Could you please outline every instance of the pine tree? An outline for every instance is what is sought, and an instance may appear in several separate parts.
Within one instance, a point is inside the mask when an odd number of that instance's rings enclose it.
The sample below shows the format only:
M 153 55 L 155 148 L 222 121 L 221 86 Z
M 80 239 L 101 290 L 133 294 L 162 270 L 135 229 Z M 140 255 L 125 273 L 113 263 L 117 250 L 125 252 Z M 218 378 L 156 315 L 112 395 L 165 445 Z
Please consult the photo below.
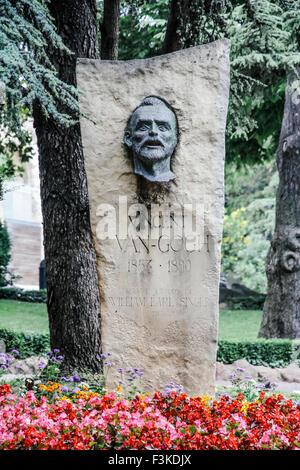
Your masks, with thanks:
M 0 0 L 1 25 L 0 34 L 0 78 L 5 86 L 5 94 L 1 111 L 1 125 L 14 137 L 22 137 L 20 126 L 22 119 L 22 110 L 26 109 L 33 114 L 38 143 L 47 285 L 50 338 L 52 348 L 59 348 L 65 357 L 64 372 L 86 369 L 99 372 L 102 366 L 101 360 L 100 303 L 95 251 L 90 226 L 88 196 L 79 122 L 79 112 L 76 87 L 76 60 L 78 56 L 96 58 L 98 48 L 96 6 L 95 0 L 69 0 L 65 1 L 27 0 L 14 1 Z
M 38 101 L 45 114 L 63 124 L 68 125 L 72 124 L 73 120 L 70 116 L 69 111 L 78 109 L 76 89 L 58 78 L 57 73 L 46 52 L 47 43 L 56 49 L 70 53 L 55 30 L 55 26 L 49 12 L 46 0 L 0 0 L 0 131 L 1 135 L 0 150 L 0 196 L 1 198 L 3 180 L 14 175 L 16 171 L 22 171 L 21 166 L 15 165 L 12 158 L 15 152 L 19 153 L 22 162 L 27 161 L 32 156 L 31 137 L 22 125 L 32 110 L 33 103 Z M 57 102 L 63 102 L 67 105 L 68 111 L 64 113 L 58 111 Z

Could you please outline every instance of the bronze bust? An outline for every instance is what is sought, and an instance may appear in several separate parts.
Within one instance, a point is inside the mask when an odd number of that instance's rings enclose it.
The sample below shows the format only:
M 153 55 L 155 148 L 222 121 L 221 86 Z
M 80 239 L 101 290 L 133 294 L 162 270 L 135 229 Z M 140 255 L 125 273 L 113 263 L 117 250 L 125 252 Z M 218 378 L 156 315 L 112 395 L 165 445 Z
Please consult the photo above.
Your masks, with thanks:
M 141 175 L 149 181 L 154 182 L 167 182 L 174 179 L 175 175 L 170 168 L 170 160 L 178 141 L 178 127 L 176 114 L 170 105 L 164 100 L 156 96 L 146 96 L 139 106 L 134 110 L 129 119 L 124 134 L 124 143 L 129 148 L 132 153 L 135 174 Z

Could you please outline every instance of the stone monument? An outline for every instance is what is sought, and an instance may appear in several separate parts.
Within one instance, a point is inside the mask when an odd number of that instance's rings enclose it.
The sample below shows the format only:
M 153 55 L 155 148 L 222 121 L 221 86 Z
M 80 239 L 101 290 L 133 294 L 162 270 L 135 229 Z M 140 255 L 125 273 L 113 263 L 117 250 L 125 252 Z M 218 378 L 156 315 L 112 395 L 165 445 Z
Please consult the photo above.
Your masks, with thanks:
M 229 40 L 220 41 L 145 60 L 119 61 L 107 61 L 79 59 L 77 65 L 77 76 L 81 111 L 91 119 L 80 118 L 88 186 L 92 229 L 95 241 L 101 300 L 102 341 L 104 353 L 111 352 L 121 368 L 138 368 L 144 372 L 142 390 L 152 392 L 171 382 L 182 385 L 185 392 L 191 395 L 214 394 L 216 353 L 218 329 L 218 305 L 224 194 L 225 129 L 229 90 Z M 117 378 L 112 371 L 106 385 L 111 389 Z

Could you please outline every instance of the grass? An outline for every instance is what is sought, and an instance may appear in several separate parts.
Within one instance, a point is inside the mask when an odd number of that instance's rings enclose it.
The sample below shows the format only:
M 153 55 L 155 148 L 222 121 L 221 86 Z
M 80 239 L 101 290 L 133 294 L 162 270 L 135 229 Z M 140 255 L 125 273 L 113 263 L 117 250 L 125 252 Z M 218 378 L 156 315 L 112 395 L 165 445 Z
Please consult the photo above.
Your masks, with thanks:
M 49 333 L 46 304 L 15 301 L 13 300 L 0 299 L 0 328 L 11 329 L 18 332 L 35 333 Z M 220 310 L 219 329 L 219 339 L 235 341 L 244 341 L 256 339 L 261 321 L 262 311 L 240 311 Z
M 262 317 L 262 311 L 238 310 L 231 311 L 229 310 L 220 310 L 219 323 L 219 340 L 238 341 L 251 341 L 257 339 L 259 329 Z
M 10 329 L 18 332 L 33 333 L 49 333 L 47 310 L 46 305 L 47 304 L 16 301 L 14 300 L 0 299 L 0 328 Z

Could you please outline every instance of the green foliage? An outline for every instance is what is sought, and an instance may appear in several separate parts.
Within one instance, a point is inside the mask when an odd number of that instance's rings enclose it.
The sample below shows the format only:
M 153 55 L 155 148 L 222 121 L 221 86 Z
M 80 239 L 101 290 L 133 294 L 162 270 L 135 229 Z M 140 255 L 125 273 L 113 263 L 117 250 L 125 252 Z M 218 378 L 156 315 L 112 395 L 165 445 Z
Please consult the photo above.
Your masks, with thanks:
M 269 158 L 274 154 L 279 134 L 284 95 L 285 70 L 295 71 L 300 62 L 297 42 L 299 27 L 299 3 L 295 0 L 282 1 L 248 0 L 237 2 L 227 0 L 221 1 L 190 0 L 188 10 L 183 2 L 178 2 L 178 9 L 182 8 L 178 29 L 181 48 L 207 43 L 220 38 L 229 37 L 231 41 L 231 91 L 227 130 L 227 161 L 234 161 L 240 165 L 245 162 L 252 163 Z M 56 103 L 63 102 L 70 111 L 77 110 L 76 91 L 59 80 L 45 52 L 45 45 L 49 43 L 65 52 L 69 52 L 56 32 L 47 7 L 47 0 L 21 0 L 17 2 L 10 0 L 2 0 L 0 7 L 0 82 L 2 81 L 0 124 L 2 131 L 8 132 L 6 139 L 18 146 L 23 159 L 30 157 L 30 142 L 20 126 L 22 119 L 19 114 L 31 108 L 34 101 L 38 100 L 46 114 L 64 124 L 73 124 L 70 114 L 59 113 Z M 160 53 L 167 25 L 169 6 L 168 0 L 121 0 L 119 55 L 121 60 L 151 57 Z M 12 150 L 7 142 L 0 150 L 0 179 L 4 179 L 18 170 L 12 162 Z M 102 17 L 103 2 L 97 2 L 99 23 Z
M 159 54 L 165 34 L 169 8 L 168 7 L 168 0 L 151 0 L 147 1 L 141 0 L 121 0 L 120 5 L 120 20 L 119 31 L 118 60 L 142 59 L 152 57 Z M 103 2 L 97 2 L 97 15 L 98 23 L 101 24 L 103 16 Z M 101 35 L 100 28 L 98 28 L 99 50 L 101 45 Z
M 295 33 L 295 27 L 299 13 L 291 10 L 285 11 L 280 1 L 256 0 L 247 0 L 238 4 L 232 11 L 228 31 L 233 39 L 231 47 L 232 60 L 231 64 L 234 70 L 258 80 L 266 84 L 273 83 L 276 76 L 280 79 L 283 70 L 292 70 L 296 71 L 295 67 L 299 64 L 299 54 L 297 51 L 297 43 Z M 289 14 L 290 19 L 288 23 L 286 13 Z
M 31 290 L 33 291 L 28 290 L 24 291 L 23 289 L 13 288 L 0 288 L 0 299 L 6 299 L 24 301 L 28 302 L 41 303 L 47 303 L 47 293 L 46 289 L 38 290 Z
M 263 308 L 266 297 L 266 295 L 261 295 L 257 296 L 245 296 L 227 297 L 226 300 L 226 304 L 228 309 L 231 310 L 239 310 L 237 311 L 246 310 L 262 310 Z
M 205 44 L 227 36 L 228 21 L 232 15 L 233 2 L 225 0 L 212 0 L 209 2 L 205 0 L 189 0 L 189 2 L 177 2 L 177 7 L 179 10 L 179 21 L 177 33 L 179 37 L 179 41 L 182 48 L 192 47 L 201 44 Z
M 234 278 L 240 280 L 240 282 L 249 288 L 264 293 L 267 289 L 267 283 L 265 271 L 265 260 L 270 244 L 268 240 L 264 239 L 262 235 L 253 233 L 248 239 L 249 241 L 248 245 L 237 253 L 238 261 L 235 265 L 233 271 Z
M 167 22 L 168 12 L 168 0 L 150 0 L 146 2 L 142 1 L 130 2 L 121 2 L 120 30 L 119 39 L 119 60 L 141 59 L 155 56 L 159 54 L 164 37 Z
M 234 162 L 238 168 L 245 165 L 245 163 L 252 165 L 273 159 L 278 145 L 282 120 L 285 95 L 285 80 L 283 79 L 272 84 L 260 91 L 256 91 L 256 100 L 252 93 L 242 102 L 243 111 L 246 115 L 246 123 L 251 115 L 253 122 L 253 127 L 242 137 L 238 134 L 229 136 L 226 140 L 226 159 L 228 163 Z M 229 121 L 230 117 L 227 122 L 231 125 Z
M 6 346 L 6 350 L 10 351 L 14 349 L 18 350 L 20 354 L 19 357 L 20 359 L 24 359 L 31 356 L 39 355 L 48 351 L 50 347 L 50 341 L 49 334 L 31 334 L 19 333 L 9 330 L 0 328 L 0 340 L 3 340 Z
M 34 103 L 39 103 L 45 115 L 57 120 L 62 125 L 72 125 L 75 119 L 70 116 L 72 111 L 78 112 L 77 93 L 75 88 L 68 85 L 57 78 L 57 73 L 46 52 L 46 46 L 49 44 L 65 53 L 70 53 L 56 32 L 47 7 L 48 0 L 2 0 L 0 4 L 0 132 L 2 137 L 0 147 L 0 188 L 3 180 L 19 169 L 13 165 L 12 157 L 16 150 L 20 153 L 22 161 L 27 161 L 31 154 L 30 140 L 27 131 L 22 128 L 22 124 L 26 116 L 31 110 Z M 65 113 L 58 110 L 59 103 L 63 103 L 69 111 Z
M 252 167 L 244 167 L 237 170 L 236 165 L 227 165 L 226 172 L 226 192 L 225 201 L 226 209 L 224 223 L 224 231 L 222 249 L 222 271 L 225 277 L 230 277 L 252 289 L 262 293 L 266 292 L 267 282 L 265 271 L 265 260 L 269 247 L 275 223 L 275 195 L 278 182 L 278 175 L 275 162 L 270 162 L 263 165 L 256 165 Z
M 299 35 L 299 0 L 246 0 L 239 2 L 227 0 L 222 1 L 190 0 L 187 7 L 185 2 L 176 2 L 179 13 L 178 36 L 181 49 L 206 43 L 226 37 L 231 39 L 231 90 L 226 132 L 226 146 L 227 162 L 235 162 L 238 166 L 257 163 L 273 158 L 279 136 L 283 111 L 286 71 L 292 72 L 296 75 L 296 66 L 300 64 L 300 55 L 297 42 Z M 119 58 L 123 60 L 151 57 L 160 53 L 162 48 L 168 15 L 168 0 L 129 0 L 121 2 L 120 34 L 119 41 Z M 102 8 L 101 1 L 98 8 Z
M 240 368 L 236 368 L 236 369 L 230 376 L 232 387 L 230 390 L 230 396 L 233 398 L 237 398 L 240 393 L 242 393 L 246 401 L 253 401 L 257 400 L 262 392 L 267 396 L 274 395 L 277 384 L 273 383 L 266 377 L 255 380 L 246 375 L 247 371 Z
M 271 162 L 267 162 L 253 166 L 245 166 L 238 169 L 235 164 L 228 164 L 225 168 L 225 206 L 229 213 L 242 207 L 246 208 L 253 202 L 259 200 L 270 199 L 274 200 L 279 178 L 275 161 Z
M 254 365 L 262 365 L 272 367 L 284 367 L 299 358 L 300 348 L 300 344 L 295 344 L 289 340 L 261 340 L 245 342 L 236 342 L 221 340 L 218 342 L 217 361 L 225 363 L 231 363 L 239 359 L 245 359 L 250 363 Z M 20 352 L 19 358 L 22 359 L 35 355 L 40 355 L 46 353 L 50 347 L 48 334 L 30 334 L 18 333 L 4 329 L 0 329 L 0 340 L 4 341 L 7 351 L 16 349 Z
M 222 252 L 222 270 L 225 275 L 229 272 L 233 272 L 235 268 L 236 264 L 240 259 L 238 253 L 242 251 L 245 244 L 249 243 L 249 240 L 246 235 L 247 231 L 247 222 L 244 217 L 245 208 L 240 208 L 228 214 L 225 207 L 223 231 Z
M 60 368 L 61 364 L 63 361 L 63 359 L 59 359 L 56 357 L 56 353 L 53 352 L 55 351 L 46 351 L 49 353 L 48 358 L 49 360 L 46 366 L 42 370 L 42 371 L 37 378 L 41 381 L 46 382 L 50 381 L 55 382 L 59 382 L 61 376 L 61 372 Z M 61 358 L 64 356 L 58 356 Z M 55 359 L 55 361 L 52 360 Z
M 36 99 L 38 100 L 46 116 L 50 116 L 65 124 L 72 124 L 73 122 L 69 115 L 60 113 L 57 108 L 57 102 L 63 102 L 72 109 L 78 109 L 75 89 L 67 85 L 57 78 L 57 74 L 46 52 L 46 47 L 49 43 L 67 53 L 71 53 L 64 45 L 61 39 L 57 34 L 47 7 L 47 0 L 21 0 L 17 2 L 6 0 L 2 0 L 0 7 L 1 26 L 0 35 L 0 78 L 5 87 L 5 104 L 1 114 L 5 124 L 10 126 L 15 119 L 15 124 L 19 123 L 19 108 L 30 108 Z
M 263 122 L 264 114 L 269 113 L 271 108 L 271 117 L 278 115 L 278 103 L 270 101 L 270 96 L 280 93 L 282 97 L 280 106 L 282 110 L 283 96 L 282 84 L 287 70 L 297 76 L 296 66 L 300 64 L 300 56 L 295 33 L 299 15 L 296 9 L 296 1 L 284 6 L 280 1 L 252 0 L 240 2 L 233 8 L 228 20 L 228 35 L 231 40 L 231 91 L 227 130 L 227 136 L 233 144 L 239 141 L 247 141 L 239 152 L 237 146 L 227 144 L 228 158 L 232 160 L 245 162 L 261 161 L 263 157 L 271 155 L 273 144 L 267 153 L 264 147 L 270 145 L 271 140 L 276 143 L 280 128 L 280 123 L 277 118 L 270 122 L 271 126 L 264 127 L 260 145 L 256 130 Z M 254 153 L 250 152 L 251 146 L 254 151 L 258 144 L 258 152 Z M 248 146 L 248 139 L 250 135 L 250 149 Z M 265 91 L 264 87 L 269 87 Z M 274 93 L 277 88 L 278 93 Z
M 254 365 L 259 365 L 268 366 L 273 368 L 286 366 L 295 360 L 295 354 L 298 355 L 300 351 L 299 344 L 296 348 L 296 354 L 295 351 L 295 346 L 291 340 L 261 340 L 245 342 L 234 342 L 221 340 L 218 342 L 217 361 L 218 361 L 228 364 L 232 363 L 239 359 L 245 359 L 250 363 Z
M 0 222 L 0 286 L 2 286 L 6 285 L 7 266 L 10 260 L 10 253 L 11 245 L 8 233 L 6 227 Z
M 15 174 L 22 175 L 24 170 L 21 164 L 28 161 L 33 156 L 32 137 L 24 127 L 13 129 L 10 127 L 1 126 L 1 110 L 0 113 L 0 131 L 1 135 L 0 146 L 0 200 L 2 200 L 4 191 L 3 182 L 12 178 Z M 28 117 L 28 110 L 20 108 L 19 113 L 19 124 L 21 127 Z M 18 153 L 20 160 L 20 164 L 16 163 L 13 158 L 15 153 Z

